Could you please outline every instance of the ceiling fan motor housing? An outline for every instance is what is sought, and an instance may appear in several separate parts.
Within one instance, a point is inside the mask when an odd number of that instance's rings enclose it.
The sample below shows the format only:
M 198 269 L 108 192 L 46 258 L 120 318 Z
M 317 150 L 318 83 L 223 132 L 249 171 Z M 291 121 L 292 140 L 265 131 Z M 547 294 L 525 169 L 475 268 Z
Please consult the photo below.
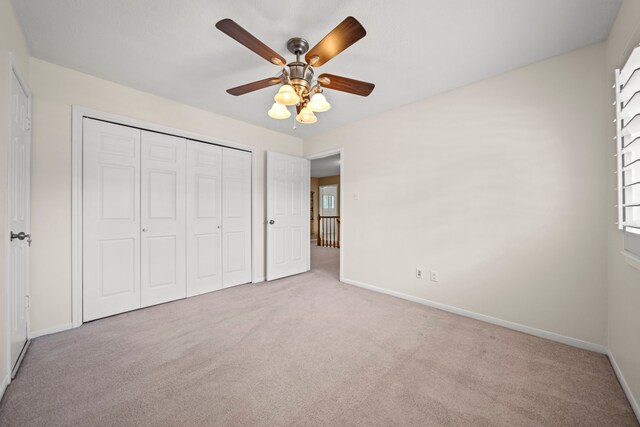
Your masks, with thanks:
M 289 71 L 289 75 L 292 87 L 297 88 L 304 89 L 305 91 L 309 91 L 311 87 L 311 82 L 313 79 L 314 73 L 312 67 L 307 67 L 305 63 L 301 62 L 292 62 L 287 65 Z
M 299 37 L 295 37 L 287 40 L 287 48 L 292 54 L 297 55 L 302 55 L 306 54 L 309 48 L 309 43 L 304 39 Z
M 287 48 L 292 54 L 296 55 L 296 61 L 287 64 L 289 71 L 289 77 L 291 84 L 300 95 L 310 90 L 314 74 L 312 69 L 305 63 L 300 61 L 300 57 L 309 51 L 309 43 L 304 39 L 299 37 L 295 37 L 287 40 Z

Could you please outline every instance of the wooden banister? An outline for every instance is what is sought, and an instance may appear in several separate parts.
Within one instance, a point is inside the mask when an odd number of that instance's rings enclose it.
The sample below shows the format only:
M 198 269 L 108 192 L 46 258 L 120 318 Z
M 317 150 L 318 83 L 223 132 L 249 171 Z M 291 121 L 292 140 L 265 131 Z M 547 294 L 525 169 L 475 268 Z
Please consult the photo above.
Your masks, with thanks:
M 317 242 L 318 246 L 337 248 L 340 248 L 340 216 L 326 216 L 318 215 Z

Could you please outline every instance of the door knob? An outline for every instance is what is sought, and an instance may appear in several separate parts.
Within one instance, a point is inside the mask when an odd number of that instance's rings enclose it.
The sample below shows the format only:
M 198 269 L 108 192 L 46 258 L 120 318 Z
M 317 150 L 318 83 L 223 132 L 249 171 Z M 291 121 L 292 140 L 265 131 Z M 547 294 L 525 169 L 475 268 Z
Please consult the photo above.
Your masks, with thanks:
M 270 220 L 269 223 L 271 225 L 275 224 L 275 221 L 274 220 Z
M 142 232 L 147 232 L 148 230 L 148 228 L 142 228 Z
M 31 245 L 32 241 L 31 234 L 27 234 L 24 232 L 14 233 L 12 230 L 10 233 L 10 241 L 12 241 L 15 239 L 21 240 L 21 241 L 26 239 L 29 246 Z

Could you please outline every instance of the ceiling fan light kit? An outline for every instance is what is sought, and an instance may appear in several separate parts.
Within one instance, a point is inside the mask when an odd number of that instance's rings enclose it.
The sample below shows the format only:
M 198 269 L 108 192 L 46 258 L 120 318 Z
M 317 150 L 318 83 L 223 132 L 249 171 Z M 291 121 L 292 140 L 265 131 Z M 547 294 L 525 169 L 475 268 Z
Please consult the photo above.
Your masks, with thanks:
M 297 37 L 287 40 L 287 49 L 297 57 L 295 61 L 286 64 L 285 59 L 230 19 L 223 19 L 216 24 L 217 28 L 271 63 L 283 69 L 278 76 L 257 81 L 227 90 L 229 94 L 237 96 L 280 84 L 280 88 L 274 97 L 275 103 L 268 112 L 269 116 L 275 119 L 287 119 L 291 114 L 286 106 L 296 106 L 296 120 L 307 125 L 318 121 L 314 113 L 327 112 L 331 106 L 322 92 L 326 88 L 366 97 L 374 90 L 374 84 L 329 74 L 322 74 L 315 79 L 314 67 L 320 67 L 365 36 L 367 32 L 354 17 L 347 17 L 315 46 L 309 51 L 309 43 L 304 39 Z
M 279 89 L 278 93 L 274 96 L 274 100 L 279 104 L 286 106 L 291 106 L 299 104 L 300 98 L 293 87 L 289 84 L 285 84 Z
M 312 110 L 307 107 L 303 107 L 299 114 L 296 116 L 296 120 L 300 123 L 307 124 L 312 124 L 316 122 L 317 122 L 317 118 Z
M 277 103 L 274 103 L 270 110 L 268 111 L 268 115 L 272 118 L 280 120 L 289 118 L 291 116 L 291 112 L 287 109 L 285 105 Z
M 321 92 L 316 92 L 311 98 L 307 105 L 310 110 L 317 113 L 325 112 L 329 110 L 331 106 L 324 96 Z

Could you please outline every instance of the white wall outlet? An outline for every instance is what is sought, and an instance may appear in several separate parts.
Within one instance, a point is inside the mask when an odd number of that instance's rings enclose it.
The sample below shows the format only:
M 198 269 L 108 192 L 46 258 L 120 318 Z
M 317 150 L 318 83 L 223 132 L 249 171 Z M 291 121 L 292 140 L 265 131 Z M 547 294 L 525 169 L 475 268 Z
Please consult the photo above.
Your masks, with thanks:
M 360 200 L 360 192 L 354 192 L 354 200 Z
M 431 272 L 430 270 L 430 280 L 433 282 L 438 282 L 439 280 L 439 275 L 437 271 L 432 270 Z
M 424 275 L 424 269 L 422 268 L 416 268 L 416 277 L 419 279 L 423 279 Z

